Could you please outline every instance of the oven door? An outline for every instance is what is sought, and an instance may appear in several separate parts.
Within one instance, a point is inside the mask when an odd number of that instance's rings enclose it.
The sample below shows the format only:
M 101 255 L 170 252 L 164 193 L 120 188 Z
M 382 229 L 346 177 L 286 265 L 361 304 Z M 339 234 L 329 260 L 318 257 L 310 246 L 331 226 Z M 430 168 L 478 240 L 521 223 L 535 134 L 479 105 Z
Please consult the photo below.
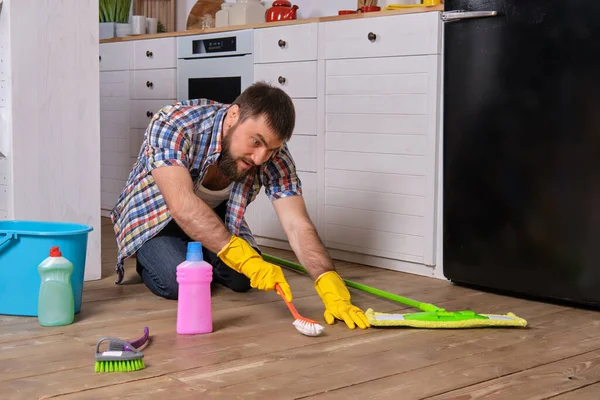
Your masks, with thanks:
M 177 96 L 179 101 L 191 99 L 204 98 L 227 104 L 231 104 L 239 95 L 242 91 L 253 83 L 254 71 L 253 59 L 251 55 L 228 57 L 213 57 L 189 59 L 179 59 L 177 71 L 178 79 Z

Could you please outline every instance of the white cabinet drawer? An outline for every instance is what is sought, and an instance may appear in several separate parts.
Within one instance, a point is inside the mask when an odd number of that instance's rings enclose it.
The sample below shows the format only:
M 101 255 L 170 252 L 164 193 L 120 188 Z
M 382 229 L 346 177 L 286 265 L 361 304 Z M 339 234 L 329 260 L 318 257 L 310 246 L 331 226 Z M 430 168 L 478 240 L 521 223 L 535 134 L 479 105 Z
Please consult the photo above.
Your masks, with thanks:
M 129 98 L 129 83 L 130 75 L 129 71 L 106 71 L 100 73 L 100 98 Z
M 315 98 L 317 90 L 317 61 L 307 61 L 305 62 L 283 63 L 261 64 L 255 65 L 255 81 L 265 81 L 282 89 L 292 98 Z
M 325 54 L 326 59 L 412 55 L 435 54 L 441 54 L 441 21 L 439 12 L 430 12 L 382 17 L 373 17 L 341 21 L 327 22 L 323 23 Z
M 100 71 L 123 70 L 130 70 L 130 58 L 133 42 L 123 42 L 121 43 L 103 43 L 99 45 L 99 57 Z
M 8 187 L 3 185 L 0 185 L 0 210 L 8 210 Z
M 158 100 L 131 100 L 130 127 L 133 128 L 146 129 L 148 126 L 152 116 L 162 108 L 168 105 L 176 103 L 176 99 L 160 99 Z
M 122 166 L 108 165 L 101 165 L 101 178 L 118 180 L 122 180 L 126 181 L 128 178 L 132 168 L 133 164 L 132 162 L 131 165 L 126 167 Z
M 317 39 L 318 25 L 315 23 L 290 26 L 284 26 L 259 29 L 255 29 L 254 50 L 255 63 L 283 62 L 317 60 L 318 43 Z
M 167 99 L 176 98 L 176 69 L 164 69 L 160 70 L 141 70 L 132 72 L 132 99 Z
M 317 104 L 316 99 L 292 99 L 294 105 L 296 117 L 293 135 L 317 135 Z
M 115 193 L 101 192 L 101 208 L 104 209 L 108 210 L 112 210 L 116 204 L 118 200 L 119 194 Z
M 298 171 L 311 172 L 316 172 L 317 164 L 317 140 L 316 136 L 293 135 L 288 143 L 288 147 Z
M 100 127 L 100 133 L 101 139 L 108 138 L 123 139 L 127 139 L 129 134 L 129 128 L 128 124 L 115 125 L 107 124 L 102 123 Z
M 107 155 L 115 153 L 121 153 L 128 152 L 129 146 L 129 141 L 127 136 L 122 138 L 101 138 L 101 157 L 107 156 Z M 106 165 L 105 159 L 102 159 L 102 163 Z M 116 163 L 112 165 L 117 165 Z
M 132 158 L 137 158 L 140 152 L 141 146 L 144 139 L 145 129 L 135 129 L 131 128 L 130 132 L 129 153 Z
M 130 169 L 132 166 L 131 158 L 129 154 L 128 147 L 128 142 L 126 141 L 123 145 L 123 149 L 118 152 L 104 151 L 101 154 L 101 166 L 121 167 Z
M 173 38 L 167 38 L 144 40 L 134 41 L 133 60 L 133 69 L 137 70 L 144 69 L 151 69 L 172 68 L 176 68 L 176 38 L 172 37 Z

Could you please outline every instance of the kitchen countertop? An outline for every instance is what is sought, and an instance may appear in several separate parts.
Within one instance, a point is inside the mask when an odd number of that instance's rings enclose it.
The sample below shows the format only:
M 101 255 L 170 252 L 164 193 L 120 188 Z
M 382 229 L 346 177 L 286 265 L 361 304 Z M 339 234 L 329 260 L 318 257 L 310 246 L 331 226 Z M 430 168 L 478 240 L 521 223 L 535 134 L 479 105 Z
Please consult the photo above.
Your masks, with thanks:
M 360 13 L 337 16 L 332 16 L 286 21 L 272 22 L 256 24 L 230 26 L 220 28 L 198 29 L 182 31 L 161 33 L 157 34 L 133 35 L 118 38 L 104 39 L 100 40 L 100 43 L 110 43 L 137 40 L 141 40 L 202 34 L 248 29 L 256 29 L 270 27 L 302 24 L 320 22 L 325 22 L 346 20 L 394 15 L 418 13 L 440 11 L 444 11 L 444 4 L 434 6 L 413 7 L 404 9 L 365 13 Z

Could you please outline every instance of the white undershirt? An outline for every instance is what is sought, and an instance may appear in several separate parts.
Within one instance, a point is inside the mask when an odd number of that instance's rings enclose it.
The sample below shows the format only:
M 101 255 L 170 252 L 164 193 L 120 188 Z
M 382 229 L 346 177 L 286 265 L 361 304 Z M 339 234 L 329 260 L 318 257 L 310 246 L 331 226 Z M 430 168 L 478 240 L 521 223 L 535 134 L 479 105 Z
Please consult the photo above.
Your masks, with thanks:
M 229 197 L 233 184 L 232 182 L 228 187 L 221 190 L 215 191 L 210 190 L 206 188 L 200 183 L 197 188 L 196 192 L 195 192 L 198 197 L 208 204 L 211 208 L 215 208 L 225 200 L 229 199 Z

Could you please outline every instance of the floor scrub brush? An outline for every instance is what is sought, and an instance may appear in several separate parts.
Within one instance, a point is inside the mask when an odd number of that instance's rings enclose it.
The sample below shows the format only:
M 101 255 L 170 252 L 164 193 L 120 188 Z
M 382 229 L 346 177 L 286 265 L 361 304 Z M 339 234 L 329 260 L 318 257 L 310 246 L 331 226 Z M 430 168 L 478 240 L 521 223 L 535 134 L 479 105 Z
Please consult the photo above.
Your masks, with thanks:
M 291 302 L 288 302 L 278 284 L 276 286 L 276 291 L 282 298 L 288 307 L 295 319 L 293 324 L 297 330 L 301 333 L 306 336 L 318 336 L 322 334 L 324 330 L 323 326 L 314 321 L 304 317 L 299 314 Z
M 479 314 L 470 310 L 456 311 L 452 312 L 428 303 L 424 303 L 361 284 L 344 279 L 345 285 L 393 301 L 419 309 L 421 312 L 404 314 L 375 312 L 372 308 L 367 309 L 365 314 L 370 325 L 377 327 L 401 327 L 454 329 L 467 328 L 498 327 L 527 327 L 527 321 L 510 312 L 504 315 L 492 314 Z M 296 270 L 306 274 L 307 272 L 303 267 L 295 263 L 266 254 L 262 255 L 266 261 Z
M 130 372 L 144 369 L 145 367 L 143 360 L 144 355 L 139 349 L 147 342 L 149 335 L 149 328 L 145 327 L 143 336 L 139 339 L 130 342 L 119 338 L 107 336 L 99 339 L 96 346 L 96 353 L 95 372 L 103 373 L 106 372 Z M 108 347 L 106 351 L 100 351 L 100 346 L 104 341 L 108 341 Z

